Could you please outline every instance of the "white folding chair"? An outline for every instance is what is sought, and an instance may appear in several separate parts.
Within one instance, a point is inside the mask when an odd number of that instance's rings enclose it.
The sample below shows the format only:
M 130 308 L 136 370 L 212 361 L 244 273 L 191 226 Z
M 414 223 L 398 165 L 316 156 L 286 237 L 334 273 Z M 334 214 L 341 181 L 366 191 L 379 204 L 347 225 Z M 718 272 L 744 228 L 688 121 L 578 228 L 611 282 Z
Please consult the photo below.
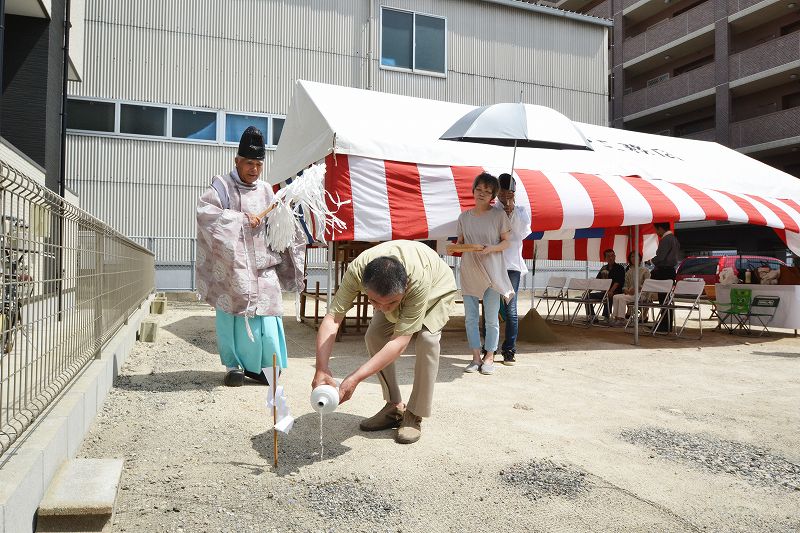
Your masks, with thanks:
M 547 311 L 545 319 L 548 320 L 554 307 L 557 305 L 557 299 L 563 296 L 563 292 L 567 283 L 567 278 L 562 276 L 551 276 L 546 283 L 543 293 L 540 295 L 535 308 L 538 312 L 538 307 L 541 302 L 545 302 Z
M 652 310 L 653 314 L 654 323 L 652 327 L 652 332 L 654 336 L 657 328 L 664 317 L 665 309 L 671 302 L 673 284 L 673 280 L 654 280 L 649 278 L 645 280 L 640 288 L 639 301 L 639 311 Z M 653 293 L 668 293 L 663 304 L 652 301 Z M 632 312 L 624 328 L 627 331 L 633 320 L 639 320 Z M 657 314 L 655 310 L 660 310 Z
M 699 334 L 698 339 L 702 337 L 702 317 L 700 311 L 700 300 L 703 295 L 706 283 L 702 280 L 682 280 L 677 282 L 673 291 L 672 300 L 670 307 L 671 310 L 687 310 L 688 312 L 680 328 L 675 332 L 677 337 L 680 337 L 692 313 L 696 311 L 699 322 Z
M 596 304 L 601 313 L 607 304 L 609 307 L 611 302 L 609 301 L 608 292 L 611 286 L 613 280 L 609 278 L 603 279 L 589 279 L 589 287 L 585 297 L 587 311 L 592 309 Z M 597 323 L 599 312 L 587 313 L 587 326 L 590 327 Z M 603 292 L 600 300 L 592 298 L 593 294 L 598 292 Z
M 564 288 L 560 297 L 556 298 L 556 305 L 552 314 L 555 322 L 555 317 L 560 311 L 562 316 L 561 322 L 567 322 L 570 316 L 569 322 L 572 323 L 573 315 L 570 310 L 570 303 L 574 303 L 584 302 L 589 288 L 589 280 L 578 278 L 569 278 Z

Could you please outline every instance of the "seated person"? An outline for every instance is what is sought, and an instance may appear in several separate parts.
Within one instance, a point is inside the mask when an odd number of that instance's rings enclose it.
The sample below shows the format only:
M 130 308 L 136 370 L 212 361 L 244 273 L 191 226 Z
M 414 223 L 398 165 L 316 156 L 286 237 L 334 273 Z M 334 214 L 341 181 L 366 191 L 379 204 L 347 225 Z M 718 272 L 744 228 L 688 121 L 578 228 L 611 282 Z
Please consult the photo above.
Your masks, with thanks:
M 612 300 L 613 296 L 622 292 L 625 279 L 625 270 L 623 266 L 615 262 L 615 253 L 613 249 L 608 249 L 603 252 L 606 264 L 601 268 L 596 277 L 598 279 L 611 279 L 612 283 L 607 292 L 609 302 Z M 601 301 L 604 294 L 600 291 L 594 291 L 588 296 L 592 300 Z M 590 319 L 594 317 L 594 306 L 587 303 L 587 315 Z M 603 316 L 608 320 L 610 313 L 610 307 L 607 302 L 603 308 Z
M 641 263 L 642 254 L 631 251 L 628 255 L 628 267 L 625 274 L 623 292 L 613 295 L 613 321 L 611 325 L 616 326 L 623 326 L 625 322 L 627 306 L 634 301 L 634 276 L 638 271 L 638 287 L 640 288 L 646 279 L 650 279 L 650 271 L 644 266 Z

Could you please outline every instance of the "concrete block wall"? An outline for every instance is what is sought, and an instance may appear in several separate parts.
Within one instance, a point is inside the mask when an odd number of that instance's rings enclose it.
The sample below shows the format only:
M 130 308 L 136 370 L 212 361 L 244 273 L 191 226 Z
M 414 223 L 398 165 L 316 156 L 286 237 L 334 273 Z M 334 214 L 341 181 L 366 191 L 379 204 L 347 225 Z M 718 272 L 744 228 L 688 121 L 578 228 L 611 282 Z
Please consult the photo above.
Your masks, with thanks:
M 140 324 L 149 313 L 152 296 L 131 315 L 128 322 L 106 346 L 98 359 L 93 360 L 73 381 L 53 404 L 13 447 L 0 458 L 0 533 L 31 533 L 35 530 L 34 516 L 48 486 L 63 462 L 75 456 L 85 436 L 108 393 L 115 378 L 134 345 Z

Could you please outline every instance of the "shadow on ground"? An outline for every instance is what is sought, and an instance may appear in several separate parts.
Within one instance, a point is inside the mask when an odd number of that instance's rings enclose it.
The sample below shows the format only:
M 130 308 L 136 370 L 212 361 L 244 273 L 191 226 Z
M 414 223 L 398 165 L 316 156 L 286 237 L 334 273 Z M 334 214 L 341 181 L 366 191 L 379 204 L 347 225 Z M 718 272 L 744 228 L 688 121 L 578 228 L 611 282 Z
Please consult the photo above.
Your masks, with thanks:
M 223 387 L 224 369 L 220 366 L 220 371 L 192 370 L 186 370 L 145 374 L 123 374 L 118 376 L 114 383 L 114 387 L 125 390 L 160 392 L 193 391 L 193 390 L 210 391 L 215 388 Z M 244 386 L 264 387 L 264 385 L 249 379 L 245 379 Z
M 297 418 L 289 434 L 278 433 L 279 446 L 277 475 L 282 476 L 298 471 L 303 467 L 320 461 L 320 416 L 316 413 L 307 413 Z M 395 430 L 389 430 L 374 432 L 362 432 L 358 426 L 363 417 L 347 413 L 334 412 L 323 417 L 323 434 L 324 454 L 322 460 L 326 461 L 335 459 L 351 450 L 344 442 L 355 436 L 371 439 L 386 439 L 394 440 Z M 270 466 L 273 464 L 273 431 L 269 430 L 251 437 L 251 445 Z
M 800 358 L 800 353 L 780 352 L 774 352 L 754 351 L 753 354 L 756 355 L 770 356 L 774 357 L 791 358 Z

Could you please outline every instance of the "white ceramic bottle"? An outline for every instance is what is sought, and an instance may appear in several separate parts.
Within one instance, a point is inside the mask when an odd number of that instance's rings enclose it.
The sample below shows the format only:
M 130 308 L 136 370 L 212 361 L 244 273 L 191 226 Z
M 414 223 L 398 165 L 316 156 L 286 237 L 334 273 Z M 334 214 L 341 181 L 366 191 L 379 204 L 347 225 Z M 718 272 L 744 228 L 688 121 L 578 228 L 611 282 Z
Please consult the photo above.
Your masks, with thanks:
M 337 388 L 327 384 L 325 385 L 321 385 L 313 389 L 311 393 L 310 400 L 311 405 L 314 410 L 322 414 L 332 413 L 338 407 L 339 399 L 339 392 Z

